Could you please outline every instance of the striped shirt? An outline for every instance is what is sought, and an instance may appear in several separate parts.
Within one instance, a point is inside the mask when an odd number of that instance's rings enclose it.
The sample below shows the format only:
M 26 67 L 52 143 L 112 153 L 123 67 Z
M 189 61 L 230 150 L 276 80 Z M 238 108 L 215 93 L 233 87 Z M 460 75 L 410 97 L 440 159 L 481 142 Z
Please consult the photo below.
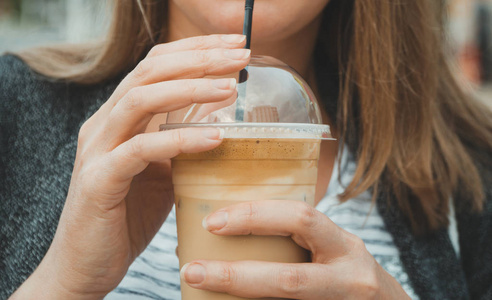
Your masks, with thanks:
M 399 282 L 407 294 L 413 299 L 418 299 L 413 289 L 408 276 L 403 267 L 400 259 L 399 252 L 393 241 L 392 237 L 386 229 L 385 225 L 375 206 L 371 201 L 371 194 L 367 191 L 344 203 L 339 202 L 337 195 L 343 192 L 345 188 L 351 181 L 355 172 L 356 164 L 350 153 L 343 151 L 340 168 L 336 162 L 327 193 L 317 206 L 318 210 L 326 215 L 337 225 L 361 238 L 364 242 L 367 249 L 384 269 Z M 180 299 L 180 280 L 178 259 L 175 254 L 177 244 L 176 219 L 174 209 L 158 233 L 144 252 L 134 262 L 123 280 L 118 287 L 104 298 L 110 300 L 150 299 L 173 300 Z

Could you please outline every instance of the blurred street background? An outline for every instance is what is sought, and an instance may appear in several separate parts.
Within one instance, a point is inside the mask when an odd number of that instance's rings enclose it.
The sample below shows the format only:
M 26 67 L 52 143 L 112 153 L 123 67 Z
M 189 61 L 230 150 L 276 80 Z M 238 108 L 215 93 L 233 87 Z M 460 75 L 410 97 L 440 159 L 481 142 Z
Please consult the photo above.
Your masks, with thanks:
M 28 47 L 52 43 L 68 42 L 73 43 L 82 42 L 103 36 L 109 23 L 107 1 L 95 0 L 0 0 L 0 54 L 6 51 L 16 51 Z M 462 76 L 464 85 L 476 91 L 478 96 L 492 106 L 492 0 L 446 0 L 448 7 L 448 26 L 452 58 L 456 61 L 458 75 Z
M 7 51 L 14 51 L 29 47 L 48 44 L 64 42 L 74 43 L 81 42 L 97 38 L 103 36 L 107 25 L 110 21 L 105 17 L 109 15 L 106 5 L 108 1 L 94 0 L 0 0 L 0 53 Z

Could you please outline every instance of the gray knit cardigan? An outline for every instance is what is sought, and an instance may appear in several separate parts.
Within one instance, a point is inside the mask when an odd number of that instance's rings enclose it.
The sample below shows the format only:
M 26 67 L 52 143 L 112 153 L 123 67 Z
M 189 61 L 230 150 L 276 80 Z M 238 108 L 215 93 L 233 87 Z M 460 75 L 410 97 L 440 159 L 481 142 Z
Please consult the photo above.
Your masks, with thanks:
M 2 56 L 0 60 L 0 299 L 7 299 L 36 268 L 50 246 L 66 198 L 75 156 L 79 128 L 109 97 L 119 80 L 89 87 L 60 82 L 51 82 L 34 73 L 21 61 L 13 56 Z M 463 205 L 466 195 L 455 195 L 460 249 L 460 258 L 455 253 L 446 229 L 423 237 L 417 238 L 413 236 L 407 222 L 395 204 L 389 206 L 382 195 L 378 201 L 379 210 L 401 254 L 401 259 L 415 291 L 421 299 L 492 299 L 492 172 L 490 168 L 491 153 L 478 153 L 474 156 L 482 158 L 477 164 L 484 166 L 482 174 L 487 196 L 485 210 L 480 214 L 467 213 Z

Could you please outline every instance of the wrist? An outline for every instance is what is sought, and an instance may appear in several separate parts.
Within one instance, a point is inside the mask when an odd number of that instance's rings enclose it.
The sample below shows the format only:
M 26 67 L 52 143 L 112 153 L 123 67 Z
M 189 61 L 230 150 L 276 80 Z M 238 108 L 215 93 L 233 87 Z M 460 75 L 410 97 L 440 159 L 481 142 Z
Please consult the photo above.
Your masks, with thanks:
M 64 275 L 65 272 L 57 266 L 56 262 L 52 260 L 52 256 L 48 253 L 37 268 L 31 275 L 12 296 L 10 300 L 25 299 L 63 299 L 86 300 L 103 299 L 106 293 L 96 292 L 92 292 L 89 285 L 81 282 L 71 276 L 69 277 Z

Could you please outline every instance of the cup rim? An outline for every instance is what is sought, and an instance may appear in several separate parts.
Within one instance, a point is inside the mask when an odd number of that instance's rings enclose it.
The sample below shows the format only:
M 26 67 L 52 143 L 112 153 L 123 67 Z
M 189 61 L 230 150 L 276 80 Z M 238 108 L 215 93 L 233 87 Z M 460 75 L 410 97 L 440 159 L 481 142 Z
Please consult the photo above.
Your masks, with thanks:
M 224 138 L 252 138 L 256 139 L 267 138 L 281 138 L 304 139 L 335 140 L 332 136 L 329 125 L 321 124 L 293 123 L 249 123 L 245 122 L 243 123 L 190 123 L 164 124 L 160 125 L 160 131 L 172 130 L 186 128 L 218 128 L 223 130 Z

